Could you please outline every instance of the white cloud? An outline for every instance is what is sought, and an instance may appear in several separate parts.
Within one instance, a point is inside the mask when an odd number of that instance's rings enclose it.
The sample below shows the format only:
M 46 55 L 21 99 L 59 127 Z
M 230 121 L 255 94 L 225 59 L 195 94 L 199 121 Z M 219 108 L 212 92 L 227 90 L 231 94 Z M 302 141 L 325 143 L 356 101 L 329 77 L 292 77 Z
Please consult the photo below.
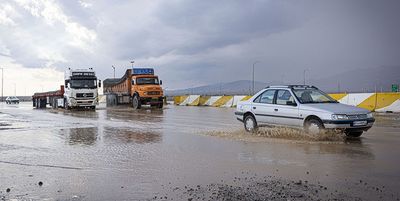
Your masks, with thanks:
M 55 26 L 58 22 L 65 26 L 64 27 L 65 31 L 69 34 L 72 40 L 66 42 L 72 45 L 83 49 L 87 51 L 91 52 L 93 51 L 92 46 L 96 40 L 97 35 L 94 31 L 87 28 L 81 25 L 77 22 L 72 21 L 69 17 L 65 15 L 63 11 L 60 7 L 55 1 L 51 0 L 37 0 L 33 1 L 29 0 L 15 0 L 18 4 L 31 13 L 31 15 L 38 18 L 42 18 L 49 26 Z
M 13 7 L 9 4 L 3 4 L 5 5 L 0 5 L 0 25 L 11 26 L 16 26 L 16 25 L 15 21 L 11 17 L 15 11 Z
M 85 8 L 89 8 L 93 6 L 94 5 L 90 2 L 82 0 L 79 0 L 79 4 L 83 7 Z
M 17 95 L 23 95 L 30 96 L 37 92 L 53 90 L 57 90 L 62 83 L 63 85 L 64 73 L 54 68 L 49 67 L 35 68 L 26 68 L 18 64 L 13 63 L 13 60 L 9 58 L 0 56 L 0 60 L 1 66 L 4 70 L 4 96 L 9 96 L 14 95 L 15 91 Z

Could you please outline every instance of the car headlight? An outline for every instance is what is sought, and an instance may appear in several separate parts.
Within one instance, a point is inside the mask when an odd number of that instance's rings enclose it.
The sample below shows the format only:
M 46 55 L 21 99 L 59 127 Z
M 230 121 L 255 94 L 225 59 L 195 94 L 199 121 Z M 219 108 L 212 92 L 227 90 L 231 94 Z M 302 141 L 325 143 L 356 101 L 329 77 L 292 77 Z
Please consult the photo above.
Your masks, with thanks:
M 373 114 L 372 113 L 368 113 L 367 116 L 367 118 L 373 118 Z
M 343 114 L 333 114 L 332 117 L 333 120 L 343 120 L 348 119 L 348 116 Z

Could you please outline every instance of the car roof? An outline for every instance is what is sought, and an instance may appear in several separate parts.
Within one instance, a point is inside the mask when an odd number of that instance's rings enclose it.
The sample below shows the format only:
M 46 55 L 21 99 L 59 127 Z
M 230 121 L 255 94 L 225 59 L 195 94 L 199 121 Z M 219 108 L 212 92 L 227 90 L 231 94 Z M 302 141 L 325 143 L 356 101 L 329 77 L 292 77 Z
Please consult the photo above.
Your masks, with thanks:
M 275 85 L 271 86 L 267 86 L 266 88 L 291 88 L 289 89 L 298 88 L 313 88 L 318 89 L 318 88 L 312 85 Z

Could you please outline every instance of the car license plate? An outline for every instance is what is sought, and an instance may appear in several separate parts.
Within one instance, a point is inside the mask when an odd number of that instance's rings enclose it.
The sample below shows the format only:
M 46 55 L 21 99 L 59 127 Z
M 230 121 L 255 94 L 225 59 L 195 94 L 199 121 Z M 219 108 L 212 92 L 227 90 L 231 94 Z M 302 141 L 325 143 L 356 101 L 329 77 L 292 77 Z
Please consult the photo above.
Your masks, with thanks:
M 362 126 L 367 125 L 367 121 L 354 121 L 353 124 L 353 126 Z

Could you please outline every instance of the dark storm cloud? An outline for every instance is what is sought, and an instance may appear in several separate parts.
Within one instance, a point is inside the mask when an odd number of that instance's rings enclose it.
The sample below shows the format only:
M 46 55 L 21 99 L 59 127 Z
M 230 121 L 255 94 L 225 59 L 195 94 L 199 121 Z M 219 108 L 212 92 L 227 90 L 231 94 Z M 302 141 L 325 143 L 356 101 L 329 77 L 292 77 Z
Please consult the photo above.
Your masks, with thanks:
M 273 33 L 277 33 L 291 29 L 300 24 L 303 19 L 303 14 L 297 9 L 293 8 L 293 5 L 284 1 L 184 1 L 172 3 L 165 2 L 158 6 L 157 15 L 159 20 L 164 24 L 190 34 L 183 45 L 177 47 L 177 53 L 186 54 L 192 54 L 213 48 L 217 48 L 267 36 Z
M 400 65 L 400 41 L 398 37 L 400 33 L 400 2 L 392 0 L 378 1 L 348 0 L 322 1 L 305 0 L 297 1 L 280 0 L 274 1 L 181 1 L 177 0 L 165 1 L 96 1 L 90 0 L 68 1 L 52 1 L 40 0 L 35 2 L 20 0 L 13 2 L 3 2 L 0 6 L 8 5 L 15 10 L 2 9 L 0 13 L 0 48 L 16 62 L 26 67 L 53 66 L 62 69 L 66 67 L 94 67 L 102 79 L 112 76 L 111 65 L 117 66 L 117 76 L 122 75 L 133 59 L 136 66 L 154 66 L 168 88 L 184 88 L 190 85 L 196 85 L 250 79 L 252 63 L 259 61 L 256 66 L 256 79 L 261 81 L 282 80 L 289 82 L 299 82 L 304 69 L 308 70 L 307 76 L 314 78 L 325 77 L 352 69 L 377 67 L 387 65 Z

